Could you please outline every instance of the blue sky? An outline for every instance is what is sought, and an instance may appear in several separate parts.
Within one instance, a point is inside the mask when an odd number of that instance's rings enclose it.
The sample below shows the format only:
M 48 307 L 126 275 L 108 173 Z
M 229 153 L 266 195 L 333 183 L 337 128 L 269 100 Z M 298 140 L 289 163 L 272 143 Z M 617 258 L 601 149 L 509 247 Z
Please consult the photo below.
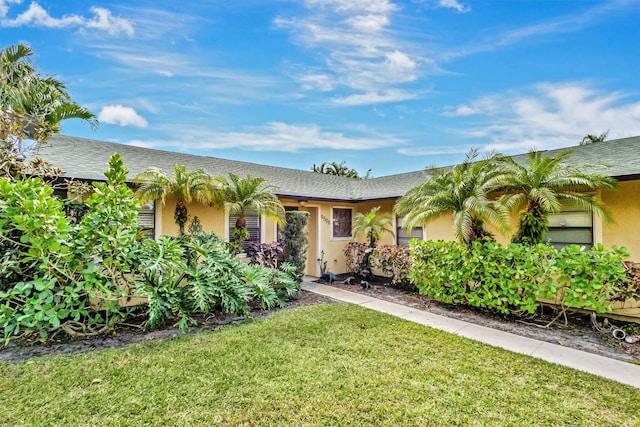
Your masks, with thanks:
M 38 53 L 37 68 L 66 82 L 74 99 L 94 112 L 101 122 L 97 131 L 80 122 L 68 121 L 63 124 L 63 134 L 307 170 L 315 163 L 341 161 L 363 173 L 371 167 L 374 177 L 416 170 L 432 165 L 447 165 L 459 162 L 470 147 L 510 154 L 526 152 L 529 148 L 546 149 L 575 145 L 586 135 L 609 131 L 609 139 L 640 135 L 640 0 L 589 1 L 527 0 L 264 0 L 152 1 L 0 0 L 0 47 L 26 42 Z

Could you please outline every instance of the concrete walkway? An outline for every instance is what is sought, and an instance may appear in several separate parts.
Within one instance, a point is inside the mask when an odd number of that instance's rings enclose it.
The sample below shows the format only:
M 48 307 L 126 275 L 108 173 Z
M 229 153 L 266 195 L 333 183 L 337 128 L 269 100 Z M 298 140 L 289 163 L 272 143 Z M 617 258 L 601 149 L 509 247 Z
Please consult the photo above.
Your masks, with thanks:
M 302 285 L 302 289 L 332 298 L 339 301 L 351 303 L 424 325 L 462 336 L 471 339 L 497 347 L 590 373 L 638 388 L 640 388 L 640 366 L 569 348 L 501 331 L 459 320 L 438 315 L 406 306 L 374 298 L 370 296 L 343 290 L 330 286 L 304 281 Z

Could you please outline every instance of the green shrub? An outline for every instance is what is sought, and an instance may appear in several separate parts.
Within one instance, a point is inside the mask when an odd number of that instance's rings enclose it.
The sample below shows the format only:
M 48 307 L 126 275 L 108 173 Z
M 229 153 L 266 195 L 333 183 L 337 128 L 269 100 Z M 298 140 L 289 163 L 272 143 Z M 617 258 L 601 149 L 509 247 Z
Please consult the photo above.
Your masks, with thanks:
M 0 248 L 3 252 L 0 268 L 0 325 L 3 329 L 5 343 L 14 337 L 26 337 L 37 336 L 44 338 L 70 320 L 79 323 L 88 313 L 83 281 L 76 281 L 73 253 L 69 242 L 72 229 L 64 214 L 61 202 L 52 197 L 52 190 L 39 178 L 23 180 L 19 179 L 12 183 L 6 180 L 0 180 Z
M 52 189 L 39 178 L 10 182 L 4 179 L 0 180 L 0 247 L 2 259 L 0 266 L 0 290 L 7 290 L 20 281 L 28 281 L 38 278 L 56 278 L 62 265 L 70 261 L 72 254 L 69 244 L 71 227 L 63 212 L 61 203 L 52 196 Z
M 106 183 L 96 183 L 94 193 L 86 202 L 86 213 L 76 226 L 66 218 L 63 203 L 52 197 L 52 189 L 39 179 L 17 179 L 12 183 L 0 180 L 0 244 L 3 254 L 0 269 L 0 325 L 3 329 L 5 341 L 18 337 L 31 338 L 37 336 L 44 338 L 61 331 L 73 337 L 93 335 L 105 332 L 128 315 L 128 310 L 121 309 L 117 298 L 125 294 L 129 278 L 126 276 L 135 261 L 137 222 L 137 204 L 131 191 L 125 186 L 126 172 L 121 157 L 116 154 L 110 160 Z M 91 297 L 98 297 L 100 302 L 94 307 L 90 302 Z
M 184 236 L 177 238 L 164 237 L 157 241 L 145 240 L 139 255 L 139 278 L 136 291 L 142 296 L 148 297 L 148 326 L 153 329 L 170 318 L 177 318 L 177 325 L 183 330 L 195 323 L 193 315 L 197 313 L 208 313 L 219 308 L 229 313 L 238 314 L 247 314 L 249 310 L 247 303 L 251 297 L 250 289 L 245 285 L 242 275 L 243 265 L 235 255 L 229 252 L 226 243 L 213 234 L 201 234 L 196 237 Z
M 287 263 L 280 266 L 285 272 L 257 265 L 247 266 L 228 250 L 227 243 L 212 233 L 203 233 L 196 236 L 183 236 L 179 238 L 164 237 L 157 241 L 147 240 L 143 242 L 139 256 L 140 264 L 136 291 L 149 299 L 147 327 L 154 328 L 171 319 L 177 319 L 177 324 L 181 331 L 195 323 L 194 316 L 220 310 L 228 313 L 244 315 L 248 314 L 253 301 L 262 308 L 271 308 L 285 305 L 287 298 L 298 292 L 300 285 L 292 278 L 293 270 Z
M 122 157 L 116 153 L 110 158 L 109 169 L 104 173 L 108 181 L 94 183 L 94 191 L 86 201 L 87 211 L 78 224 L 78 230 L 73 239 L 74 252 L 83 268 L 83 275 L 93 297 L 98 292 L 106 298 L 111 298 L 112 294 L 123 297 L 130 279 L 125 275 L 131 271 L 136 257 L 139 202 L 135 199 L 133 191 L 126 186 L 127 172 Z M 119 307 L 112 307 L 117 311 Z
M 422 293 L 443 302 L 464 304 L 497 310 L 503 313 L 520 312 L 533 313 L 540 304 L 539 299 L 553 299 L 562 307 L 589 309 L 601 313 L 611 311 L 615 299 L 625 295 L 627 280 L 623 261 L 628 254 L 623 248 L 604 249 L 600 244 L 589 250 L 583 250 L 578 246 L 570 246 L 559 251 L 548 245 L 527 246 L 515 244 L 504 247 L 494 242 L 474 242 L 469 248 L 454 242 L 415 241 L 411 242 L 411 272 L 409 277 Z
M 629 284 L 624 261 L 629 255 L 625 248 L 614 247 L 610 250 L 605 249 L 601 243 L 588 250 L 583 250 L 577 245 L 568 246 L 557 252 L 555 259 L 554 271 L 557 276 L 557 280 L 548 282 L 549 286 L 543 289 L 540 296 L 544 298 L 555 299 L 560 306 L 592 310 L 598 313 L 610 312 L 613 307 L 613 302 L 621 297 Z

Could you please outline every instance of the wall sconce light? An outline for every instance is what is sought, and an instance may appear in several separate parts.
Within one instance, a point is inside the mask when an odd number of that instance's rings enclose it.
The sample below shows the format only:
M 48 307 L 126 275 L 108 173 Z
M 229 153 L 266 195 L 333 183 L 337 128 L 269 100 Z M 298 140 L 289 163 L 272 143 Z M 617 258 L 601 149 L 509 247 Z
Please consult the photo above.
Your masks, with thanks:
M 305 207 L 308 201 L 306 200 L 299 200 L 298 204 L 300 208 L 301 207 Z
M 565 228 L 567 226 L 567 222 L 566 219 L 561 219 L 559 223 L 562 228 Z

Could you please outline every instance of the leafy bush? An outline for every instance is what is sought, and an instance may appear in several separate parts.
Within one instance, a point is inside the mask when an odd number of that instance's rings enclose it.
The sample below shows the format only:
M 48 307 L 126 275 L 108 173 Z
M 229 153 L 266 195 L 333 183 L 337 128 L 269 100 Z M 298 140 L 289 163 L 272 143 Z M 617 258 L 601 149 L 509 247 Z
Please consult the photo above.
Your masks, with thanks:
M 137 244 L 139 203 L 134 196 L 134 192 L 126 186 L 127 172 L 122 158 L 116 153 L 109 160 L 109 169 L 104 173 L 108 181 L 94 183 L 94 192 L 85 203 L 88 210 L 78 224 L 78 230 L 72 242 L 76 255 L 84 267 L 83 273 L 84 279 L 88 286 L 101 293 L 108 299 L 112 293 L 123 295 L 129 280 L 127 276 L 135 262 Z
M 621 298 L 627 288 L 628 282 L 625 266 L 623 262 L 629 255 L 625 248 L 614 247 L 610 250 L 605 249 L 601 243 L 588 250 L 582 250 L 578 245 L 572 245 L 564 248 L 557 253 L 554 268 L 557 272 L 557 280 L 550 282 L 551 286 L 543 290 L 542 297 L 554 299 L 563 307 L 581 308 L 601 313 L 610 312 L 614 301 Z
M 277 269 L 284 259 L 284 249 L 280 243 L 275 241 L 270 243 L 265 243 L 259 244 L 255 242 L 248 242 L 246 252 L 247 256 L 250 258 L 249 265 L 261 265 L 268 268 Z
M 344 252 L 346 259 L 346 265 L 347 271 L 351 274 L 362 276 L 364 277 L 370 275 L 369 264 L 366 257 L 371 254 L 372 250 L 366 244 L 357 242 L 349 242 L 345 247 Z
M 52 196 L 52 189 L 40 179 L 16 179 L 13 183 L 0 179 L 0 244 L 3 254 L 0 269 L 0 325 L 3 329 L 5 341 L 18 337 L 48 336 L 62 331 L 71 336 L 93 335 L 107 331 L 118 321 L 128 314 L 118 306 L 118 297 L 124 292 L 125 276 L 134 261 L 135 236 L 137 229 L 136 203 L 132 192 L 125 186 L 126 174 L 121 158 L 116 154 L 110 159 L 110 168 L 106 173 L 107 183 L 95 184 L 95 194 L 87 201 L 87 212 L 78 225 L 72 225 L 65 216 L 63 204 Z M 96 307 L 91 306 L 90 298 L 101 297 L 103 301 Z
M 226 243 L 214 234 L 203 233 L 196 236 L 183 236 L 179 238 L 164 237 L 158 241 L 147 240 L 143 242 L 139 257 L 139 278 L 136 289 L 139 294 L 148 298 L 148 327 L 153 328 L 172 318 L 176 318 L 178 327 L 183 330 L 195 323 L 194 315 L 210 313 L 215 310 L 222 310 L 228 313 L 245 315 L 249 313 L 250 303 L 254 300 L 261 308 L 271 308 L 285 305 L 287 297 L 295 295 L 299 290 L 299 286 L 289 273 L 257 265 L 245 266 L 234 254 L 229 252 Z M 281 267 L 291 272 L 291 268 L 284 263 Z
M 447 303 L 459 303 L 497 310 L 504 313 L 519 312 L 533 313 L 539 305 L 539 298 L 552 299 L 564 308 L 584 308 L 601 313 L 611 311 L 614 299 L 623 296 L 627 281 L 623 260 L 629 254 L 622 248 L 607 250 L 601 245 L 585 251 L 574 245 L 557 251 L 551 246 L 540 244 L 533 246 L 514 244 L 504 247 L 492 242 L 474 242 L 469 248 L 454 242 L 413 241 L 411 256 L 412 267 L 409 277 L 422 293 Z
M 291 264 L 286 263 L 281 266 L 282 270 L 268 268 L 258 265 L 251 265 L 246 267 L 243 272 L 243 275 L 247 285 L 251 287 L 253 295 L 262 309 L 270 309 L 274 307 L 284 307 L 288 298 L 293 296 L 300 290 L 299 283 L 295 278 L 296 268 Z
M 34 334 L 44 338 L 70 317 L 77 321 L 86 314 L 79 297 L 74 299 L 77 289 L 70 290 L 66 285 L 73 282 L 74 276 L 71 270 L 73 255 L 69 242 L 71 227 L 64 215 L 61 203 L 51 197 L 52 191 L 40 178 L 34 178 L 12 183 L 4 179 L 0 180 L 0 249 L 2 253 L 0 268 L 0 324 L 3 328 L 5 343 L 12 337 L 22 337 Z
M 162 237 L 159 241 L 145 240 L 139 255 L 139 280 L 137 284 L 137 292 L 142 296 L 148 297 L 148 326 L 154 328 L 173 316 L 178 319 L 177 325 L 183 330 L 195 323 L 193 315 L 197 313 L 207 313 L 221 307 L 226 312 L 237 314 L 246 314 L 249 310 L 247 303 L 251 297 L 250 289 L 243 283 L 242 272 L 244 266 L 234 254 L 229 253 L 226 244 L 214 234 L 204 234 L 196 237 L 183 236 L 179 238 Z
M 295 276 L 296 280 L 301 281 L 306 268 L 306 261 L 308 246 L 308 236 L 305 228 L 308 222 L 309 212 L 293 211 L 289 211 L 285 213 L 286 220 L 280 233 L 281 241 L 284 253 L 283 261 L 292 265 L 295 267 Z
M 376 248 L 373 253 L 372 258 L 372 267 L 381 269 L 383 273 L 391 278 L 391 285 L 397 287 L 409 290 L 416 290 L 415 285 L 410 281 L 408 276 L 411 269 L 410 250 L 409 246 L 397 245 L 383 245 Z

